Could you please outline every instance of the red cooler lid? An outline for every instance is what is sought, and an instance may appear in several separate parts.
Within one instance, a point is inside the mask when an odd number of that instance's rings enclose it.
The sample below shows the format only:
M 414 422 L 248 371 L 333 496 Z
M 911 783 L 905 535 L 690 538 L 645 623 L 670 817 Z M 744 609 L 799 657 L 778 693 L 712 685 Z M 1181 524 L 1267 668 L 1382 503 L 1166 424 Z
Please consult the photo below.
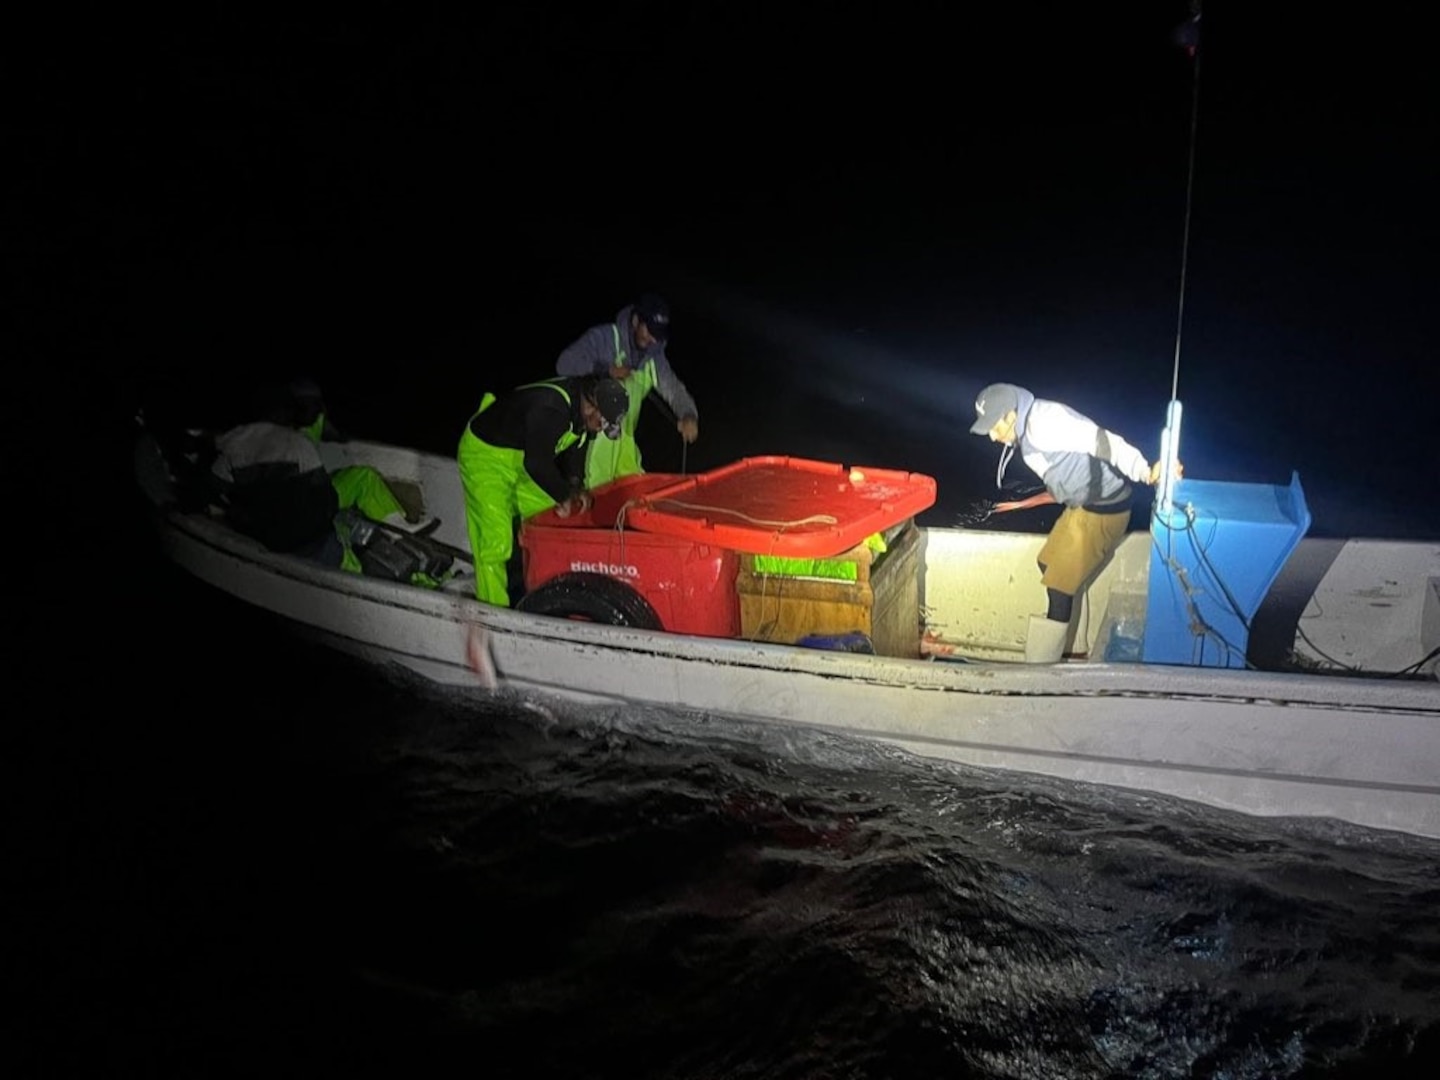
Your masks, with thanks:
M 887 469 L 850 466 L 791 457 L 768 456 L 748 458 L 645 493 L 626 508 L 625 525 L 639 529 L 750 553 L 806 558 L 832 558 L 854 547 L 871 534 L 881 532 L 935 504 L 937 482 L 928 475 Z

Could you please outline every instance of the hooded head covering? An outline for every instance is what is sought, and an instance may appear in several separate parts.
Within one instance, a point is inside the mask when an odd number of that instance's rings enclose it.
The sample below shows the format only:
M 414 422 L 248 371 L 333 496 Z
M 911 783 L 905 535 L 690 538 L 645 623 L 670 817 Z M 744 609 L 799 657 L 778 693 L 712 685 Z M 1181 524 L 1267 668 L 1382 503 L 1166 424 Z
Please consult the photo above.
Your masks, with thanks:
M 988 435 L 992 428 L 1013 408 L 1016 412 L 1016 437 L 1008 444 L 1003 446 L 997 468 L 996 479 L 997 488 L 1002 486 L 1005 472 L 1025 429 L 1026 418 L 1035 400 L 1034 394 L 1022 387 L 1006 383 L 993 383 L 981 390 L 975 401 L 977 418 L 969 429 L 973 435 Z
M 1020 411 L 1020 389 L 1012 384 L 996 383 L 985 387 L 976 398 L 975 407 L 977 418 L 969 429 L 972 434 L 985 435 L 1012 409 Z

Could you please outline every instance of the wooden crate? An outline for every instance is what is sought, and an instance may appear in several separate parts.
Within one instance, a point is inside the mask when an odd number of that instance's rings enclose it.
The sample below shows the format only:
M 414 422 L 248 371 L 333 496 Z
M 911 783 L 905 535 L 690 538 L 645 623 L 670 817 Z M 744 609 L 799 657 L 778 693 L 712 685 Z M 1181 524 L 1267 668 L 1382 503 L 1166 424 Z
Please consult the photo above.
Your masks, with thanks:
M 918 658 L 922 628 L 919 602 L 920 538 L 912 520 L 908 520 L 889 543 L 888 550 L 877 558 L 863 543 L 835 558 L 857 562 L 856 581 L 806 578 L 757 573 L 743 563 L 737 579 L 742 639 L 792 644 L 809 635 L 838 635 L 858 631 L 868 634 L 878 655 Z

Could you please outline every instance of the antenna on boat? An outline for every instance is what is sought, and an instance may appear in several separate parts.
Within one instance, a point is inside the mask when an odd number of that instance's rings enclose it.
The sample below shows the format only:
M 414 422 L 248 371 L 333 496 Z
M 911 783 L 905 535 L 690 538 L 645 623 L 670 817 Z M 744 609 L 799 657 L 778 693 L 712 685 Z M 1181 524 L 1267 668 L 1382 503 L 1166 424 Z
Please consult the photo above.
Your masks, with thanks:
M 1167 409 L 1166 424 L 1162 433 L 1160 455 L 1161 473 L 1157 491 L 1156 512 L 1169 515 L 1173 508 L 1173 491 L 1175 480 L 1175 464 L 1178 459 L 1182 405 L 1178 398 L 1178 382 L 1188 265 L 1190 229 L 1192 215 L 1199 97 L 1201 0 L 1190 0 L 1190 16 L 1175 32 L 1175 41 L 1184 47 L 1192 62 L 1192 102 L 1187 169 L 1186 198 L 1183 225 L 1181 261 L 1171 396 Z

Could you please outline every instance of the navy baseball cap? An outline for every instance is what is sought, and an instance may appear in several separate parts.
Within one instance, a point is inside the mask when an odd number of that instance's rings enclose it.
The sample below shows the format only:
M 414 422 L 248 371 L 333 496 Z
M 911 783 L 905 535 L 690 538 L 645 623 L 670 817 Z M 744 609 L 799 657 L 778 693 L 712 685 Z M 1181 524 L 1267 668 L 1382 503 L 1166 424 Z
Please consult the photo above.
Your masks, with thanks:
M 662 344 L 668 340 L 670 328 L 670 310 L 665 300 L 656 294 L 648 293 L 642 295 L 635 305 L 634 312 L 656 340 Z

